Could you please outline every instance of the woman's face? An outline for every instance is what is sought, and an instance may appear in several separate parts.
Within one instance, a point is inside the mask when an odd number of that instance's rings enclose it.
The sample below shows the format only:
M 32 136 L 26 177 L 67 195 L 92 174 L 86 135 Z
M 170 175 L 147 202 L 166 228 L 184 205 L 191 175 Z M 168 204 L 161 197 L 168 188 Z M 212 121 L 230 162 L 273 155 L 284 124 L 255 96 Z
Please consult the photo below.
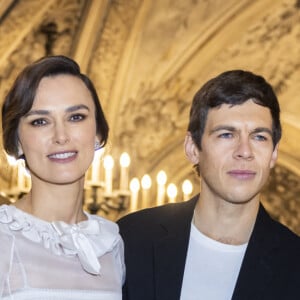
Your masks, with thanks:
M 84 174 L 93 160 L 96 135 L 95 106 L 90 92 L 82 81 L 77 77 L 70 75 L 58 75 L 43 78 L 39 84 L 31 110 L 24 116 L 20 120 L 18 129 L 20 150 L 24 153 L 28 167 L 31 173 L 33 185 L 35 180 L 39 180 L 54 184 L 67 184 L 72 183 L 84 178 Z

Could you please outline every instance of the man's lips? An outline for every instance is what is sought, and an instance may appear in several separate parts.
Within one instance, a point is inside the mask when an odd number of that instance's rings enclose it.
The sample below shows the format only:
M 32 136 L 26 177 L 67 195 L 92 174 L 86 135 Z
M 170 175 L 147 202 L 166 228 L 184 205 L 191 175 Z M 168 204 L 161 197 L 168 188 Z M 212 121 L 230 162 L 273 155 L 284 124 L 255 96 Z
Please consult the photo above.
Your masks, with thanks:
M 252 179 L 256 174 L 256 172 L 251 170 L 233 170 L 226 172 L 231 176 L 238 179 Z

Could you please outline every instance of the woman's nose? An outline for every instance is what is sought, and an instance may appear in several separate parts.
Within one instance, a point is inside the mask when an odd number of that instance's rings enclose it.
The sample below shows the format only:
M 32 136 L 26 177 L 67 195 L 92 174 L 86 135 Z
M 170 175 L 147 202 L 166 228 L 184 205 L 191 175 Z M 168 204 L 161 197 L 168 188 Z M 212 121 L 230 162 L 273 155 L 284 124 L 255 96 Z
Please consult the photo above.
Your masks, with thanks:
M 63 125 L 56 125 L 54 130 L 53 141 L 55 144 L 62 145 L 67 144 L 69 141 L 69 136 L 66 129 Z

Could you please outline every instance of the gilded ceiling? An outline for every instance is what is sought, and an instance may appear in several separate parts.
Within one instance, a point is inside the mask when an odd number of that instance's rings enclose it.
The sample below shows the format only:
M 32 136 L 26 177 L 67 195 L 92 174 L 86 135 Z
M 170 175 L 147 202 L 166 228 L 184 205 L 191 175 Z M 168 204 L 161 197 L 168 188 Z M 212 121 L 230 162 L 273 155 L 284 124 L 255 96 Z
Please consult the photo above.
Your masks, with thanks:
M 0 103 L 18 72 L 28 63 L 48 54 L 63 54 L 73 57 L 92 78 L 96 86 L 110 125 L 110 152 L 117 157 L 125 149 L 132 157 L 131 176 L 141 177 L 145 173 L 153 175 L 163 168 L 173 182 L 178 183 L 185 178 L 195 181 L 191 166 L 184 157 L 183 144 L 191 98 L 198 88 L 209 78 L 225 70 L 238 68 L 247 69 L 262 75 L 272 83 L 279 97 L 282 111 L 283 137 L 280 147 L 279 161 L 268 186 L 267 203 L 278 217 L 300 232 L 300 226 L 296 220 L 300 218 L 300 118 L 300 103 L 299 99 L 300 83 L 300 0 L 295 0 L 128 0 L 0 0 Z M 1 153 L 0 188 L 7 187 L 11 174 L 3 153 Z M 289 202 L 283 202 L 287 196 Z M 294 218 L 289 218 L 290 212 Z

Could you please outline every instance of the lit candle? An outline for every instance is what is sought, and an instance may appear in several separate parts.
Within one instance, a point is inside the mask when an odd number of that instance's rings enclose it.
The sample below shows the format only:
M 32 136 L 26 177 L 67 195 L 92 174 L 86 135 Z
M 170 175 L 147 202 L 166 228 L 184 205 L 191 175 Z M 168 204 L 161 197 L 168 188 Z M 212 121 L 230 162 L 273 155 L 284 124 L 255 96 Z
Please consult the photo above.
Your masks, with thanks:
M 17 175 L 17 184 L 19 191 L 24 192 L 26 189 L 25 172 L 25 168 L 24 161 L 22 160 L 18 160 L 17 165 L 17 170 L 18 168 Z
M 182 188 L 183 195 L 184 201 L 188 200 L 189 199 L 191 194 L 193 190 L 193 186 L 190 180 L 187 179 L 183 181 Z
M 138 178 L 133 178 L 130 182 L 131 199 L 130 202 L 130 211 L 132 212 L 137 210 L 138 204 L 138 195 L 140 188 L 140 184 Z
M 120 159 L 120 164 L 121 168 L 120 173 L 120 190 L 128 190 L 128 181 L 129 173 L 128 175 L 129 168 L 128 168 L 130 164 L 130 158 L 128 154 L 128 153 L 125 152 L 121 154 Z
M 101 162 L 101 158 L 104 152 L 104 149 L 102 148 L 96 151 L 95 150 L 94 158 L 92 163 L 91 176 L 91 184 L 94 185 L 99 185 L 100 183 L 100 176 Z
M 164 204 L 165 198 L 165 185 L 167 180 L 167 176 L 165 172 L 162 170 L 158 172 L 157 177 L 157 204 L 158 206 Z
M 26 191 L 27 192 L 30 190 L 31 186 L 31 177 L 29 172 L 28 169 L 24 168 L 25 183 Z
M 15 177 L 17 181 L 18 173 L 18 171 L 17 160 L 12 156 L 6 154 L 6 159 L 8 163 L 11 166 L 12 170 L 12 179 L 10 183 L 9 189 L 12 191 L 14 190 L 15 186 Z
M 175 184 L 171 183 L 170 183 L 167 188 L 167 193 L 169 200 L 170 203 L 172 203 L 176 202 L 177 190 L 177 188 Z
M 105 193 L 107 194 L 111 194 L 112 192 L 112 184 L 113 178 L 112 173 L 114 165 L 114 161 L 111 155 L 106 155 L 104 158 L 104 163 L 103 161 L 105 172 Z
M 145 174 L 142 178 L 141 182 L 142 188 L 142 207 L 144 208 L 148 206 L 149 204 L 149 194 L 152 183 L 150 176 L 147 174 Z

